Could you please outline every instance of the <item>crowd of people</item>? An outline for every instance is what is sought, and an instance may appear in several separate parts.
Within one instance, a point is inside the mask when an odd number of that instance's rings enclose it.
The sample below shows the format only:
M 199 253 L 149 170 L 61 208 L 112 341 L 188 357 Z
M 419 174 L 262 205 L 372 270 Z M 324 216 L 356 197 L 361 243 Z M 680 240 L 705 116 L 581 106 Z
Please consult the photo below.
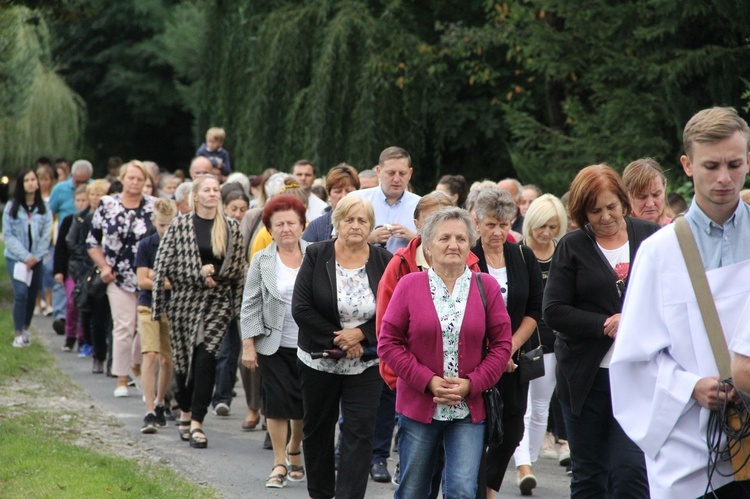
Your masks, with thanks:
M 667 189 L 667 178 L 657 160 L 642 157 L 625 166 L 622 176 L 605 162 L 581 168 L 561 198 L 511 178 L 468 183 L 462 175 L 443 175 L 432 192 L 420 196 L 411 190 L 412 162 L 404 148 L 386 147 L 374 168 L 360 171 L 342 162 L 321 178 L 311 161 L 299 160 L 285 173 L 270 169 L 255 177 L 232 171 L 223 129 L 211 128 L 185 175 L 162 172 L 154 162 L 110 158 L 107 178 L 92 180 L 93 164 L 78 159 L 69 170 L 65 160 L 21 172 L 3 215 L 5 255 L 13 286 L 14 348 L 30 345 L 33 313 L 53 313 L 53 329 L 64 338 L 63 350 L 92 360 L 92 373 L 114 377 L 114 397 L 129 397 L 136 381 L 146 400 L 142 433 L 155 433 L 175 419 L 179 437 L 197 450 L 209 446 L 205 415 L 229 416 L 237 377 L 242 381 L 247 409 L 240 431 L 264 428 L 273 454 L 265 487 L 280 489 L 289 481 L 306 481 L 310 498 L 363 498 L 369 480 L 396 483 L 395 497 L 493 498 L 513 457 L 520 494 L 531 495 L 541 479 L 532 470 L 541 456 L 556 458 L 571 476 L 571 498 L 623 497 L 744 497 L 749 488 L 726 473 L 707 474 L 705 414 L 728 400 L 739 400 L 734 389 L 721 383 L 706 336 L 674 234 L 675 219 L 687 219 L 700 251 L 730 347 L 750 364 L 750 329 L 741 322 L 750 279 L 738 279 L 750 258 L 750 209 L 740 198 L 748 168 L 748 126 L 732 108 L 712 108 L 697 113 L 685 127 L 683 169 L 694 181 L 695 195 L 690 204 Z M 502 443 L 487 446 L 484 391 L 496 386 L 502 401 Z M 388 467 L 395 432 L 399 460 L 392 474 Z M 738 290 L 719 292 L 733 276 Z

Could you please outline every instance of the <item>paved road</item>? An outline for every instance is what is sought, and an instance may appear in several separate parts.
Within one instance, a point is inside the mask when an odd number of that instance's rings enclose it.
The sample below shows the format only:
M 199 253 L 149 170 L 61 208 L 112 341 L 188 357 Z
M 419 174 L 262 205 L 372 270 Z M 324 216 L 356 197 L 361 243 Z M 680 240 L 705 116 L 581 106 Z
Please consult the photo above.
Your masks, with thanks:
M 306 482 L 288 483 L 285 488 L 277 491 L 266 489 L 263 484 L 270 471 L 273 458 L 271 451 L 262 449 L 263 431 L 242 432 L 240 426 L 244 417 L 242 383 L 236 385 L 237 399 L 236 409 L 227 417 L 218 417 L 209 413 L 204 424 L 210 447 L 201 450 L 191 449 L 188 444 L 179 440 L 177 430 L 173 424 L 155 434 L 145 435 L 139 433 L 145 411 L 140 396 L 132 388 L 130 398 L 114 398 L 115 379 L 91 373 L 91 358 L 81 359 L 74 353 L 61 352 L 63 338 L 52 331 L 50 318 L 34 317 L 33 325 L 40 333 L 33 336 L 43 339 L 52 353 L 58 360 L 62 370 L 84 389 L 99 407 L 116 416 L 136 440 L 144 442 L 155 455 L 172 464 L 177 471 L 200 483 L 207 484 L 217 489 L 227 498 L 266 498 L 281 497 L 291 499 L 306 498 Z M 555 460 L 541 459 L 535 467 L 535 473 L 540 483 L 533 496 L 541 498 L 561 498 L 569 495 L 568 480 L 562 467 Z M 392 498 L 395 485 L 375 483 L 370 479 L 366 497 L 370 499 Z M 515 473 L 512 462 L 498 498 L 521 497 L 515 482 Z M 398 457 L 395 453 L 389 466 L 391 472 Z

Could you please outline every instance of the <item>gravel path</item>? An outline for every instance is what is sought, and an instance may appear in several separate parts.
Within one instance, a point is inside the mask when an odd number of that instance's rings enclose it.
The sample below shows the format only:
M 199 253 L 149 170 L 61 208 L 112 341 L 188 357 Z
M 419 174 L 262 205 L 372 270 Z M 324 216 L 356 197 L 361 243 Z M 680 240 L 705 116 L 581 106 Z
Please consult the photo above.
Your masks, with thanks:
M 209 442 L 208 450 L 191 449 L 187 443 L 180 441 L 174 424 L 149 436 L 139 433 L 145 409 L 140 395 L 132 388 L 130 398 L 115 399 L 112 394 L 115 384 L 114 378 L 91 374 L 91 358 L 81 359 L 74 353 L 61 352 L 63 338 L 52 332 L 50 319 L 35 317 L 32 325 L 38 332 L 33 335 L 34 341 L 42 340 L 58 361 L 62 372 L 71 377 L 79 388 L 64 394 L 52 393 L 44 386 L 14 383 L 6 384 L 0 394 L 0 404 L 13 410 L 23 411 L 25 407 L 37 407 L 60 413 L 62 420 L 68 419 L 72 424 L 59 427 L 61 432 L 76 435 L 75 443 L 110 454 L 132 458 L 145 463 L 156 462 L 167 465 L 195 482 L 213 487 L 225 498 L 253 498 L 280 497 L 294 499 L 307 497 L 306 482 L 289 483 L 282 490 L 269 490 L 264 487 L 265 479 L 270 471 L 273 458 L 271 451 L 262 449 L 263 431 L 241 432 L 240 426 L 244 417 L 244 394 L 240 383 L 236 385 L 237 396 L 235 405 L 229 417 L 218 417 L 208 413 L 204 426 Z M 534 497 L 545 498 L 565 497 L 569 494 L 568 481 L 564 471 L 554 460 L 540 460 L 534 471 L 541 484 L 534 492 Z M 379 484 L 369 480 L 366 498 L 371 499 L 391 498 L 396 487 L 391 484 Z M 499 498 L 521 497 L 515 482 L 515 470 L 509 468 Z M 397 454 L 393 454 L 388 468 L 393 471 Z

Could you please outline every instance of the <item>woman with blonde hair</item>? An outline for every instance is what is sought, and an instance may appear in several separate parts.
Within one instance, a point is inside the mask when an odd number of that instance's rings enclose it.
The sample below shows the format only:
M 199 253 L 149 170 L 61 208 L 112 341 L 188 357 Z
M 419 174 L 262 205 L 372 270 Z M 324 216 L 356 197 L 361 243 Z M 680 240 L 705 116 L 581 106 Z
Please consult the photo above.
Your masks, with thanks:
M 107 285 L 107 295 L 109 299 L 113 324 L 112 357 L 112 372 L 118 379 L 114 397 L 129 396 L 128 384 L 133 358 L 133 348 L 136 334 L 138 290 L 134 263 L 138 242 L 145 237 L 152 227 L 151 219 L 155 198 L 143 194 L 143 187 L 149 174 L 140 161 L 134 160 L 122 165 L 119 179 L 124 187 L 121 193 L 103 197 L 92 219 L 90 232 L 86 242 L 90 258 L 101 270 L 101 279 Z
M 622 180 L 627 190 L 631 208 L 631 216 L 656 223 L 662 227 L 672 222 L 666 215 L 666 195 L 667 179 L 659 163 L 651 158 L 641 158 L 630 163 L 623 172 Z
M 555 333 L 541 318 L 537 324 L 537 334 L 533 334 L 531 340 L 533 349 L 542 345 L 545 372 L 544 376 L 530 381 L 527 407 L 524 419 L 524 435 L 514 454 L 515 463 L 518 471 L 518 485 L 523 495 L 530 494 L 532 489 L 536 487 L 536 478 L 532 473 L 532 463 L 536 462 L 546 431 L 551 399 L 556 386 L 555 377 L 556 362 L 554 352 Z M 560 200 L 551 194 L 544 194 L 531 202 L 524 218 L 522 245 L 529 247 L 534 253 L 541 268 L 543 288 L 546 283 L 553 255 L 559 239 L 567 232 L 567 214 Z M 570 453 L 566 443 L 561 439 L 560 464 L 568 465 L 570 460 Z
M 311 497 L 365 497 L 376 418 L 383 382 L 379 374 L 375 330 L 376 299 L 379 283 L 392 254 L 386 250 L 366 242 L 375 224 L 374 209 L 369 201 L 358 196 L 345 196 L 338 204 L 331 217 L 338 238 L 309 245 L 295 283 L 292 302 L 293 317 L 299 328 L 297 353 L 304 409 L 304 459 L 307 470 L 308 492 Z M 340 408 L 343 417 L 340 466 L 337 474 L 334 468 L 334 432 Z
M 178 426 L 181 440 L 189 440 L 192 448 L 207 448 L 207 441 L 202 425 L 210 403 L 215 380 L 216 358 L 231 321 L 235 320 L 240 311 L 243 285 L 246 267 L 243 249 L 244 243 L 237 222 L 226 217 L 223 211 L 218 179 L 208 174 L 193 181 L 191 200 L 192 213 L 178 217 L 173 221 L 160 243 L 154 267 L 152 320 L 158 320 L 162 312 L 166 312 L 169 323 L 177 388 L 176 399 L 182 413 Z M 170 301 L 166 302 L 165 277 L 172 287 Z

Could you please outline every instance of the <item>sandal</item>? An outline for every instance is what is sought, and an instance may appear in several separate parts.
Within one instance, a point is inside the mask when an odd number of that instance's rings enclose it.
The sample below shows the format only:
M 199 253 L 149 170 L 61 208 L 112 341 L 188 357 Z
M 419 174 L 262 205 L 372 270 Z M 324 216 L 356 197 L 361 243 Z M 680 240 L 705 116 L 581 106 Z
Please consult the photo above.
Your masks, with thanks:
M 201 428 L 195 428 L 190 431 L 190 447 L 198 449 L 207 448 L 207 439 L 205 434 Z
M 285 484 L 287 477 L 287 468 L 285 464 L 274 464 L 271 474 L 267 479 L 265 483 L 265 488 L 283 488 Z M 277 468 L 284 468 L 284 474 L 280 473 L 274 474 L 273 471 Z
M 243 422 L 241 427 L 243 431 L 250 431 L 256 428 L 259 422 L 258 418 L 255 420 L 247 420 Z
M 288 471 L 288 480 L 294 482 L 298 482 L 304 480 L 305 475 L 305 471 L 304 466 L 300 465 L 292 465 L 290 456 L 300 456 L 302 451 L 293 452 L 289 452 L 288 447 L 285 447 L 285 458 L 286 464 Z
M 179 435 L 182 441 L 190 441 L 190 428 L 191 420 L 184 421 L 182 420 L 178 420 L 177 423 Z

